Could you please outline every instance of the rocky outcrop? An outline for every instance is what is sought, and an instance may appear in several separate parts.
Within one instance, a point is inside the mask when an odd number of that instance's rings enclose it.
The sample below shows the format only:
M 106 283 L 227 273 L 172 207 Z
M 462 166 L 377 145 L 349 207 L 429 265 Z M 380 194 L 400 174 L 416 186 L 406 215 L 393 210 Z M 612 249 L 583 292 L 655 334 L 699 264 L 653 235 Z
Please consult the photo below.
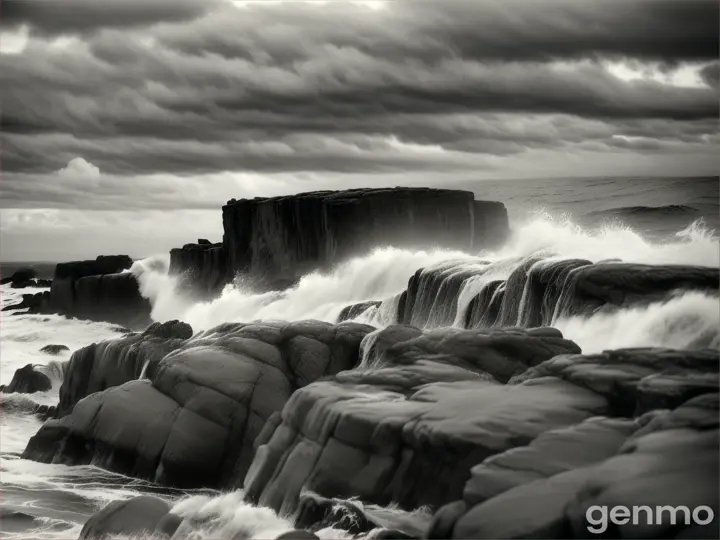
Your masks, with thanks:
M 22 294 L 22 301 L 16 304 L 5 306 L 1 311 L 14 311 L 27 309 L 27 313 L 34 314 L 50 312 L 50 292 L 46 291 L 41 293 L 31 294 Z
M 560 355 L 525 372 L 511 381 L 515 383 L 552 376 L 563 379 L 603 395 L 607 400 L 615 415 L 629 417 L 655 409 L 674 408 L 700 394 L 718 392 L 720 360 L 717 350 L 678 350 L 654 348 L 637 348 L 611 351 L 593 355 Z
M 675 265 L 654 266 L 611 262 L 612 263 L 599 263 L 579 268 L 572 273 L 558 306 L 560 313 L 570 315 L 591 313 L 602 307 L 619 307 L 646 303 L 664 299 L 673 292 L 696 290 L 717 292 L 720 285 L 720 275 L 716 268 Z
M 18 281 L 13 281 L 11 284 L 11 288 L 15 289 L 30 288 L 46 288 L 51 287 L 51 280 L 43 279 L 32 279 L 34 280 Z
M 338 317 L 338 322 L 355 319 L 356 318 L 371 308 L 380 306 L 381 301 L 368 301 L 346 306 L 340 313 Z
M 423 331 L 409 325 L 395 325 L 379 331 L 352 322 L 338 325 L 306 321 L 298 323 L 225 324 L 196 336 L 158 362 L 150 380 L 134 381 L 86 397 L 64 419 L 48 421 L 31 441 L 23 456 L 46 461 L 97 464 L 117 471 L 178 486 L 240 487 L 241 478 L 248 501 L 294 518 L 294 526 L 310 533 L 334 525 L 352 534 L 396 538 L 571 538 L 587 536 L 586 508 L 594 505 L 707 506 L 718 513 L 718 352 L 659 349 L 628 349 L 581 356 L 576 345 L 551 328 Z M 671 526 L 667 519 L 648 529 L 629 529 L 610 524 L 605 533 L 615 537 L 717 537 L 717 521 L 706 528 Z M 189 535 L 199 523 L 163 510 L 149 520 L 159 529 Z M 382 508 L 390 503 L 411 510 L 427 505 L 435 511 L 432 518 Z
M 225 324 L 195 336 L 157 362 L 151 360 L 145 380 L 135 380 L 94 393 L 76 403 L 71 413 L 59 419 L 47 421 L 29 443 L 23 456 L 40 461 L 74 464 L 93 463 L 111 470 L 180 487 L 206 486 L 227 487 L 241 481 L 254 456 L 254 443 L 273 414 L 281 410 L 292 393 L 318 379 L 351 368 L 357 360 L 361 340 L 373 327 L 351 323 L 334 325 L 313 321 L 292 323 Z M 109 386 L 108 379 L 124 364 L 132 364 L 135 374 L 139 363 L 131 358 L 125 362 L 105 353 L 100 363 L 85 361 L 82 354 L 72 359 L 61 395 L 61 404 L 68 402 L 64 397 L 74 380 L 86 382 L 87 364 L 91 365 L 90 378 Z M 88 392 L 94 388 L 89 383 L 76 385 Z M 118 382 L 127 374 L 121 372 Z
M 37 276 L 36 271 L 32 268 L 20 268 L 14 272 L 8 277 L 2 278 L 0 281 L 0 285 L 20 283 L 26 282 L 34 280 Z
M 96 513 L 86 522 L 77 540 L 100 540 L 119 535 L 136 536 L 140 538 L 144 536 L 151 536 L 164 518 L 168 515 L 170 508 L 168 503 L 155 497 L 147 496 L 141 496 L 126 500 L 115 500 Z
M 605 427 L 617 432 L 608 439 L 592 434 L 567 436 L 554 442 L 555 451 L 526 452 L 524 457 L 541 458 L 539 471 L 520 480 L 518 476 L 501 486 L 500 492 L 489 498 L 481 484 L 488 480 L 487 467 L 476 467 L 462 499 L 437 514 L 429 533 L 429 538 L 568 538 L 589 537 L 591 532 L 617 538 L 717 538 L 718 518 L 705 525 L 686 522 L 681 512 L 676 522 L 667 512 L 648 526 L 646 513 L 640 512 L 638 523 L 615 524 L 597 512 L 588 521 L 587 510 L 596 505 L 609 509 L 618 506 L 656 508 L 665 506 L 695 508 L 705 505 L 718 515 L 718 393 L 710 393 L 690 400 L 673 411 L 658 411 L 637 421 L 646 425 L 629 435 L 626 427 L 611 426 L 608 419 Z M 513 458 L 506 452 L 507 457 L 499 456 L 496 460 Z M 532 461 L 523 465 L 530 469 Z M 569 458 L 574 462 L 562 465 Z M 484 492 L 479 498 L 477 488 Z
M 142 334 L 132 333 L 121 338 L 92 344 L 74 352 L 68 363 L 62 385 L 59 392 L 58 417 L 62 417 L 70 413 L 78 401 L 93 393 L 105 390 L 139 378 L 146 372 L 152 373 L 160 360 L 169 353 L 180 347 L 193 335 L 192 327 L 176 320 L 164 323 L 155 323 L 147 328 Z
M 17 369 L 10 383 L 6 386 L 4 385 L 0 386 L 0 391 L 7 394 L 12 393 L 22 393 L 29 394 L 37 392 L 49 391 L 52 387 L 52 383 L 49 377 L 45 374 L 35 370 L 34 364 L 28 364 L 22 368 Z
M 717 269 L 695 266 L 656 266 L 611 262 L 592 263 L 583 259 L 555 259 L 544 256 L 534 256 L 510 265 L 506 260 L 497 265 L 477 259 L 450 261 L 417 270 L 400 296 L 397 308 L 390 315 L 393 322 L 425 328 L 435 328 L 453 325 L 471 328 L 505 327 L 509 326 L 532 327 L 553 325 L 560 316 L 589 315 L 598 311 L 645 305 L 649 303 L 666 300 L 678 293 L 689 291 L 717 294 L 720 280 Z M 354 314 L 359 307 L 345 307 L 344 314 Z M 507 279 L 498 279 L 497 274 L 507 274 Z M 710 343 L 698 343 L 699 348 Z
M 170 273 L 182 276 L 181 286 L 196 293 L 200 296 L 208 296 L 218 292 L 223 286 L 231 280 L 233 276 L 229 272 L 226 259 L 226 254 L 222 243 L 212 244 L 207 240 L 199 239 L 197 244 L 187 244 L 180 248 L 172 249 L 170 253 Z
M 231 200 L 223 208 L 223 245 L 198 242 L 173 251 L 171 268 L 174 274 L 185 274 L 196 288 L 202 291 L 212 291 L 239 274 L 256 285 L 268 288 L 285 288 L 309 272 L 326 268 L 382 245 L 415 248 L 439 247 L 460 249 L 470 252 L 502 244 L 509 234 L 507 211 L 502 203 L 475 201 L 472 192 L 422 188 L 389 188 L 313 192 L 279 197 Z
M 613 459 L 630 439 L 655 421 L 658 409 L 682 406 L 691 397 L 717 396 L 718 356 L 717 351 L 624 350 L 598 355 L 557 355 L 558 350 L 575 347 L 550 330 L 477 332 L 448 330 L 429 332 L 386 348 L 378 360 L 367 362 L 371 369 L 347 371 L 296 391 L 283 410 L 282 421 L 258 451 L 244 485 L 252 500 L 283 513 L 295 510 L 301 490 L 311 490 L 325 497 L 359 497 L 362 501 L 380 504 L 397 503 L 409 509 L 425 505 L 458 504 L 441 512 L 437 527 L 457 538 L 475 538 L 474 533 L 452 533 L 447 521 L 457 521 L 469 508 L 499 498 L 521 486 Z M 647 380 L 664 377 L 663 399 L 646 397 Z M 555 537 L 538 528 L 526 536 Z M 504 518 L 512 524 L 510 504 Z M 523 373 L 509 378 L 510 371 Z
M 94 260 L 63 263 L 57 265 L 50 293 L 47 312 L 85 319 L 111 322 L 134 328 L 143 328 L 149 324 L 151 307 L 148 301 L 141 296 L 137 280 L 133 274 L 122 271 L 129 269 L 133 261 L 126 254 L 116 256 L 101 256 Z
M 352 497 L 378 504 L 398 503 L 405 508 L 443 504 L 460 496 L 471 467 L 499 451 L 526 444 L 546 430 L 572 425 L 607 410 L 606 400 L 590 391 L 554 378 L 521 386 L 501 384 L 513 374 L 562 352 L 578 349 L 553 329 L 481 331 L 445 330 L 423 334 L 385 349 L 380 358 L 367 362 L 372 368 L 341 372 L 332 378 L 311 384 L 295 392 L 283 410 L 281 422 L 266 444 L 261 445 L 245 481 L 245 491 L 252 500 L 284 514 L 294 512 L 302 488 L 326 497 Z
M 4 285 L 9 284 L 11 288 L 18 289 L 23 288 L 34 287 L 39 288 L 50 287 L 52 281 L 45 279 L 41 279 L 37 278 L 37 273 L 35 269 L 31 268 L 20 268 L 9 276 L 0 280 L 0 285 Z
M 58 344 L 51 344 L 45 346 L 40 349 L 40 352 L 51 355 L 57 355 L 64 351 L 70 350 L 67 346 Z

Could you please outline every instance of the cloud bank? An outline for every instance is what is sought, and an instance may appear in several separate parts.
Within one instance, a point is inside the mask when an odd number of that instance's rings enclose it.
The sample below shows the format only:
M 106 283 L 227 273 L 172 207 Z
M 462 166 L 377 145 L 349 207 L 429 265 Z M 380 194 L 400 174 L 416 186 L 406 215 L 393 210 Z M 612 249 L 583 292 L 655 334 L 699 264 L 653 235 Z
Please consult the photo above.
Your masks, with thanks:
M 4 208 L 104 211 L 217 208 L 227 198 L 363 185 L 441 184 L 489 178 L 620 175 L 716 175 L 718 96 L 718 4 L 713 0 L 476 0 L 353 2 L 189 0 L 6 0 L 3 4 L 2 90 L 2 171 L 0 202 Z

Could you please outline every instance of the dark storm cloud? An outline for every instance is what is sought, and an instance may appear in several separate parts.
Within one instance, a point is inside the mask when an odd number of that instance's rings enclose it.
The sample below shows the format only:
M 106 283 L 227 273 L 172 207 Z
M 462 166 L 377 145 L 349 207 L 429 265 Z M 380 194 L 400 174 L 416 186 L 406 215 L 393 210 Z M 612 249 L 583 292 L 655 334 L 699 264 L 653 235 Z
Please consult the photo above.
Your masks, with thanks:
M 0 27 L 6 30 L 27 25 L 32 33 L 49 36 L 93 33 L 103 28 L 127 28 L 148 26 L 161 22 L 176 22 L 189 21 L 199 17 L 217 6 L 221 0 L 3 0 L 0 21 Z
M 469 171 L 491 168 L 484 158 L 518 156 L 534 150 L 554 149 L 568 153 L 590 143 L 595 151 L 656 152 L 658 144 L 618 142 L 614 135 L 672 141 L 664 146 L 682 152 L 683 144 L 704 149 L 718 113 L 717 97 L 711 88 L 682 88 L 648 80 L 624 81 L 607 72 L 606 59 L 622 59 L 642 68 L 651 60 L 666 69 L 675 64 L 717 58 L 717 2 L 678 0 L 594 0 L 391 2 L 379 11 L 343 2 L 330 2 L 321 6 L 295 2 L 238 9 L 227 2 L 64 0 L 60 2 L 10 2 L 4 13 L 4 25 L 29 24 L 34 34 L 81 36 L 60 44 L 33 38 L 23 54 L 0 57 L 3 80 L 3 167 L 6 172 L 41 174 L 58 170 L 80 155 L 109 175 L 165 173 L 188 175 L 228 170 L 361 172 L 369 175 L 408 170 Z M 31 195 L 18 176 L 2 189 L 15 201 Z M 58 184 L 45 194 L 63 192 Z
M 717 90 L 720 83 L 720 61 L 716 61 L 713 63 L 708 65 L 700 70 L 700 76 L 702 79 L 708 86 Z
M 718 54 L 719 4 L 713 0 L 453 0 L 421 2 L 399 0 L 387 3 L 382 15 L 344 2 L 331 2 L 319 9 L 305 3 L 290 3 L 281 10 L 259 7 L 250 15 L 217 10 L 198 23 L 192 33 L 176 28 L 161 32 L 162 39 L 171 46 L 192 53 L 204 51 L 232 58 L 241 58 L 278 65 L 296 62 L 314 48 L 330 44 L 337 47 L 354 49 L 368 55 L 392 59 L 411 59 L 433 61 L 450 56 L 486 61 L 539 61 L 607 57 L 658 61 L 669 64 L 684 61 L 714 60 Z

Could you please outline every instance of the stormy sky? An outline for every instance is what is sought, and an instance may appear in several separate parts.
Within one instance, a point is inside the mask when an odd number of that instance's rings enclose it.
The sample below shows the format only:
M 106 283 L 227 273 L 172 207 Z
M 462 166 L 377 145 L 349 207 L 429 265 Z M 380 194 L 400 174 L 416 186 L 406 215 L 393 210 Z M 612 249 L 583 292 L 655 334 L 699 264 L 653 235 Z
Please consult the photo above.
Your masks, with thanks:
M 120 252 L 141 257 L 200 237 L 221 238 L 220 207 L 227 199 L 319 189 L 385 185 L 453 186 L 466 181 L 544 177 L 716 175 L 718 100 L 718 3 L 714 0 L 402 0 L 387 1 L 73 0 L 2 0 L 0 58 L 2 113 L 0 194 L 3 260 L 61 260 Z

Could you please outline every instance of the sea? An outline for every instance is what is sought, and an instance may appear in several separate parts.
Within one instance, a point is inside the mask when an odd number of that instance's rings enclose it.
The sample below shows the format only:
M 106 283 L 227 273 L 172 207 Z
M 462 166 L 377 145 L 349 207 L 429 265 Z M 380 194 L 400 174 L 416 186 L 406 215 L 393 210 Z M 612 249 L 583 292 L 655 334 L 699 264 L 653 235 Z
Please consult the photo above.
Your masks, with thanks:
M 720 268 L 720 244 L 717 232 L 720 222 L 718 177 L 697 178 L 577 178 L 467 182 L 452 187 L 474 191 L 477 199 L 502 201 L 509 210 L 512 233 L 506 244 L 490 252 L 472 253 L 444 250 L 411 251 L 385 245 L 344 263 L 326 274 L 312 273 L 286 291 L 254 293 L 239 281 L 226 288 L 218 299 L 200 303 L 176 290 L 174 279 L 167 275 L 168 254 L 153 255 L 137 261 L 132 270 L 141 283 L 141 291 L 153 304 L 153 318 L 160 321 L 183 318 L 197 331 L 228 321 L 319 319 L 334 322 L 343 306 L 367 300 L 389 299 L 401 292 L 416 269 L 460 260 L 491 260 L 497 269 L 495 277 L 503 277 L 532 254 L 548 253 L 561 258 L 584 258 L 594 261 L 613 259 L 646 264 L 689 264 Z M 40 367 L 54 380 L 51 391 L 25 395 L 0 393 L 0 537 L 7 539 L 76 539 L 86 519 L 109 502 L 149 493 L 168 500 L 182 516 L 204 517 L 205 528 L 191 533 L 193 538 L 227 537 L 262 538 L 265 531 L 292 527 L 291 522 L 267 509 L 251 507 L 242 502 L 242 492 L 178 491 L 91 467 L 33 463 L 20 457 L 27 443 L 42 423 L 32 412 L 38 405 L 56 405 L 62 378 L 61 363 L 67 361 L 73 351 L 94 342 L 120 337 L 115 325 L 64 318 L 60 316 L 3 312 L 0 316 L 0 384 L 9 384 L 16 369 L 31 363 Z M 720 311 L 717 297 L 700 293 L 688 293 L 644 307 L 621 310 L 615 313 L 557 320 L 555 325 L 587 353 L 627 346 L 691 347 L 699 341 L 719 346 Z M 55 262 L 0 262 L 3 277 L 20 267 L 35 266 L 40 277 L 51 278 Z M 12 289 L 6 284 L 0 292 L 3 307 L 19 302 L 23 294 L 39 292 L 44 289 Z M 388 322 L 380 309 L 360 315 L 361 320 L 380 327 Z M 54 357 L 40 351 L 49 344 L 66 345 L 69 349 Z M 348 532 L 330 528 L 319 535 L 325 538 L 350 538 Z M 473 292 L 469 290 L 457 310 L 466 307 Z

